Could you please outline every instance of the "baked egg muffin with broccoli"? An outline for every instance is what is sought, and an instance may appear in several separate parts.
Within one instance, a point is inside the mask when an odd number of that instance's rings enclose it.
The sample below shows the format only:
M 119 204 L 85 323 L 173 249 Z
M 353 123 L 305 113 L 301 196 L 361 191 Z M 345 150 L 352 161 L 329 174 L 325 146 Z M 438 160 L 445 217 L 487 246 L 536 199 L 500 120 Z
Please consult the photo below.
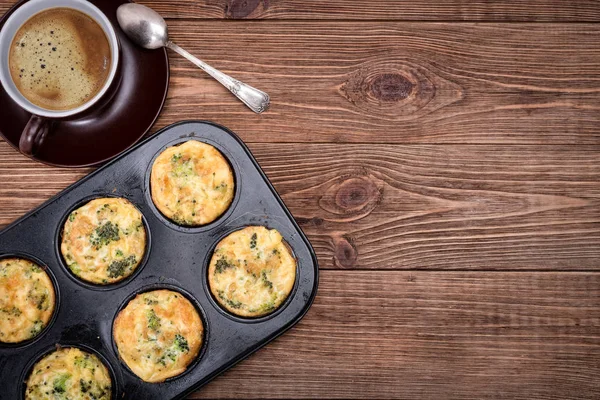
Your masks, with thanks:
M 151 197 L 158 210 L 166 217 L 179 225 L 188 226 L 198 226 L 207 224 L 214 221 L 228 209 L 234 197 L 234 178 L 232 170 L 227 160 L 216 148 L 208 144 L 194 140 L 190 140 L 182 144 L 167 148 L 157 157 L 152 166 L 150 182 L 151 186 Z
M 0 260 L 0 342 L 9 343 L 16 343 L 35 338 L 47 326 L 53 314 L 55 306 L 55 292 L 53 284 L 48 275 L 42 267 L 28 260 L 20 258 L 6 258 Z
M 61 251 L 64 261 L 73 274 L 85 281 L 95 284 L 111 284 L 122 280 L 131 275 L 139 265 L 144 255 L 146 244 L 146 232 L 140 211 L 126 199 L 120 198 L 99 198 L 93 200 L 73 211 L 68 217 L 62 230 Z
M 68 348 L 60 348 L 45 356 L 33 366 L 32 370 L 26 382 L 25 395 L 25 400 L 42 400 L 57 399 L 80 400 L 111 400 L 112 382 L 108 369 L 96 355 L 73 347 Z
M 182 374 L 198 355 L 202 345 L 203 337 L 203 326 L 200 316 L 192 303 L 183 295 L 174 291 L 162 289 L 140 294 L 130 301 L 118 315 L 113 325 L 113 335 L 120 357 L 133 373 L 146 382 L 155 383 Z
M 227 310 L 236 315 L 246 317 L 259 317 L 273 312 L 286 300 L 294 285 L 296 277 L 296 261 L 289 247 L 277 230 L 259 226 L 250 226 L 232 233 L 219 242 L 211 259 L 208 270 L 208 280 L 211 292 L 218 303 Z

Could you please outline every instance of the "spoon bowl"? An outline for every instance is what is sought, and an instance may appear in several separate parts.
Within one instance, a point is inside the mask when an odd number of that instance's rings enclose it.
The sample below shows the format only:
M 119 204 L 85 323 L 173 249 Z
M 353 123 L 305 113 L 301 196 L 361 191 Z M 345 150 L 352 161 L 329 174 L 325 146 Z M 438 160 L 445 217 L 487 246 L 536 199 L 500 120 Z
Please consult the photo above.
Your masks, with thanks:
M 117 19 L 121 27 L 131 40 L 142 47 L 149 49 L 158 49 L 166 46 L 168 41 L 168 29 L 165 21 L 162 16 L 150 8 L 133 3 L 127 3 L 120 6 L 117 10 Z

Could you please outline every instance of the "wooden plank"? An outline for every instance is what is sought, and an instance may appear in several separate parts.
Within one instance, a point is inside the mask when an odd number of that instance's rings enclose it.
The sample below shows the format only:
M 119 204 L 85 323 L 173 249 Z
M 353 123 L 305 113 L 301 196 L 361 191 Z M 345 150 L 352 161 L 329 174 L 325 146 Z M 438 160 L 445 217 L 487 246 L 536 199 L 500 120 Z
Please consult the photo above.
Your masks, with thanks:
M 303 321 L 289 332 L 207 386 L 191 398 L 298 398 L 499 399 L 597 399 L 600 391 L 600 275 L 596 273 L 474 273 L 322 271 L 316 302 Z
M 272 109 L 263 115 L 254 115 L 221 86 L 184 59 L 172 54 L 172 77 L 168 104 L 157 125 L 162 126 L 183 119 L 209 119 L 238 131 L 244 140 L 254 142 L 299 142 L 471 143 L 596 144 L 600 142 L 600 24 L 463 24 L 441 23 L 302 22 L 252 21 L 233 23 L 206 21 L 201 24 L 187 20 L 172 22 L 170 31 L 175 41 L 215 66 L 270 93 L 273 100 Z
M 50 167 L 29 159 L 8 145 L 4 140 L 0 138 L 0 228 L 25 214 L 76 181 L 93 171 L 93 168 L 74 169 Z
M 399 145 L 251 144 L 251 149 L 315 248 L 322 268 L 380 269 L 543 270 L 598 270 L 600 257 L 600 152 L 597 146 Z M 35 164 L 2 143 L 0 147 L 0 223 L 5 225 L 90 171 L 49 168 Z
M 583 22 L 598 22 L 600 18 L 600 7 L 595 0 L 562 1 L 558 0 L 529 0 L 525 2 L 506 0 L 494 1 L 478 0 L 474 1 L 464 0 L 443 1 L 439 0 L 380 0 L 374 1 L 352 0 L 224 0 L 142 0 L 141 3 L 151 7 L 167 18 L 220 19 L 274 19 L 297 20 L 381 20 L 412 21 L 476 21 Z M 0 14 L 4 13 L 13 4 L 15 0 L 0 0 Z
M 386 20 L 483 21 L 581 21 L 596 22 L 600 20 L 600 7 L 597 1 L 591 0 L 568 1 L 554 0 L 530 0 L 523 2 L 505 0 L 497 1 L 480 1 L 457 0 L 450 1 L 434 0 L 379 0 L 375 1 L 351 0 L 207 0 L 191 2 L 187 0 L 145 0 L 141 3 L 150 6 L 169 18 L 266 19 L 281 19 L 296 20 L 305 19 Z
M 252 145 L 253 152 L 317 250 L 322 267 L 385 269 L 507 269 L 598 270 L 600 257 L 600 147 L 596 146 L 468 146 L 312 145 L 296 144 L 272 146 Z
M 463 143 L 600 144 L 600 24 L 494 24 L 315 22 L 251 22 L 225 23 L 218 21 L 172 21 L 170 31 L 174 41 L 216 67 L 272 94 L 272 109 L 263 115 L 253 115 L 220 85 L 181 57 L 171 54 L 172 76 L 168 105 L 159 121 L 159 125 L 192 118 L 213 120 L 231 128 L 249 142 Z

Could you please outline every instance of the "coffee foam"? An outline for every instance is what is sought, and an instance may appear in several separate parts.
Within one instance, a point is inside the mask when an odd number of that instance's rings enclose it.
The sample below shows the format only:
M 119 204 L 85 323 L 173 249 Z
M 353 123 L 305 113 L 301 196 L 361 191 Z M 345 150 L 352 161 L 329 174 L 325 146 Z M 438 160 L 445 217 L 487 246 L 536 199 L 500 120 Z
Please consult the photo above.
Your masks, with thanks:
M 38 13 L 25 22 L 14 37 L 9 56 L 9 65 L 12 78 L 19 91 L 32 103 L 43 108 L 53 110 L 67 110 L 79 107 L 95 96 L 102 88 L 108 76 L 111 63 L 111 51 L 109 43 L 103 30 L 94 20 L 81 12 L 67 8 L 54 8 Z

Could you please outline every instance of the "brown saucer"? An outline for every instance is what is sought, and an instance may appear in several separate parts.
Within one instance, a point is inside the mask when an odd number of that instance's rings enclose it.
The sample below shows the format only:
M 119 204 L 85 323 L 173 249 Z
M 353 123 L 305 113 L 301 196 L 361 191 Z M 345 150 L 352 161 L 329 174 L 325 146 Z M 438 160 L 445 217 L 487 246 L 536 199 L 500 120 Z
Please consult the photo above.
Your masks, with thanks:
M 169 64 L 166 50 L 146 50 L 138 47 L 129 40 L 119 27 L 116 18 L 116 8 L 127 1 L 119 0 L 90 0 L 104 12 L 112 23 L 119 38 L 121 47 L 121 81 L 112 99 L 107 105 L 80 119 L 57 122 L 54 127 L 33 159 L 55 166 L 81 167 L 99 164 L 112 158 L 133 145 L 145 135 L 157 118 L 163 106 L 167 95 L 169 79 Z M 0 135 L 17 150 L 21 133 L 30 117 L 29 113 L 19 107 L 0 86 Z M 0 19 L 0 29 L 10 14 L 25 1 L 20 1 Z

